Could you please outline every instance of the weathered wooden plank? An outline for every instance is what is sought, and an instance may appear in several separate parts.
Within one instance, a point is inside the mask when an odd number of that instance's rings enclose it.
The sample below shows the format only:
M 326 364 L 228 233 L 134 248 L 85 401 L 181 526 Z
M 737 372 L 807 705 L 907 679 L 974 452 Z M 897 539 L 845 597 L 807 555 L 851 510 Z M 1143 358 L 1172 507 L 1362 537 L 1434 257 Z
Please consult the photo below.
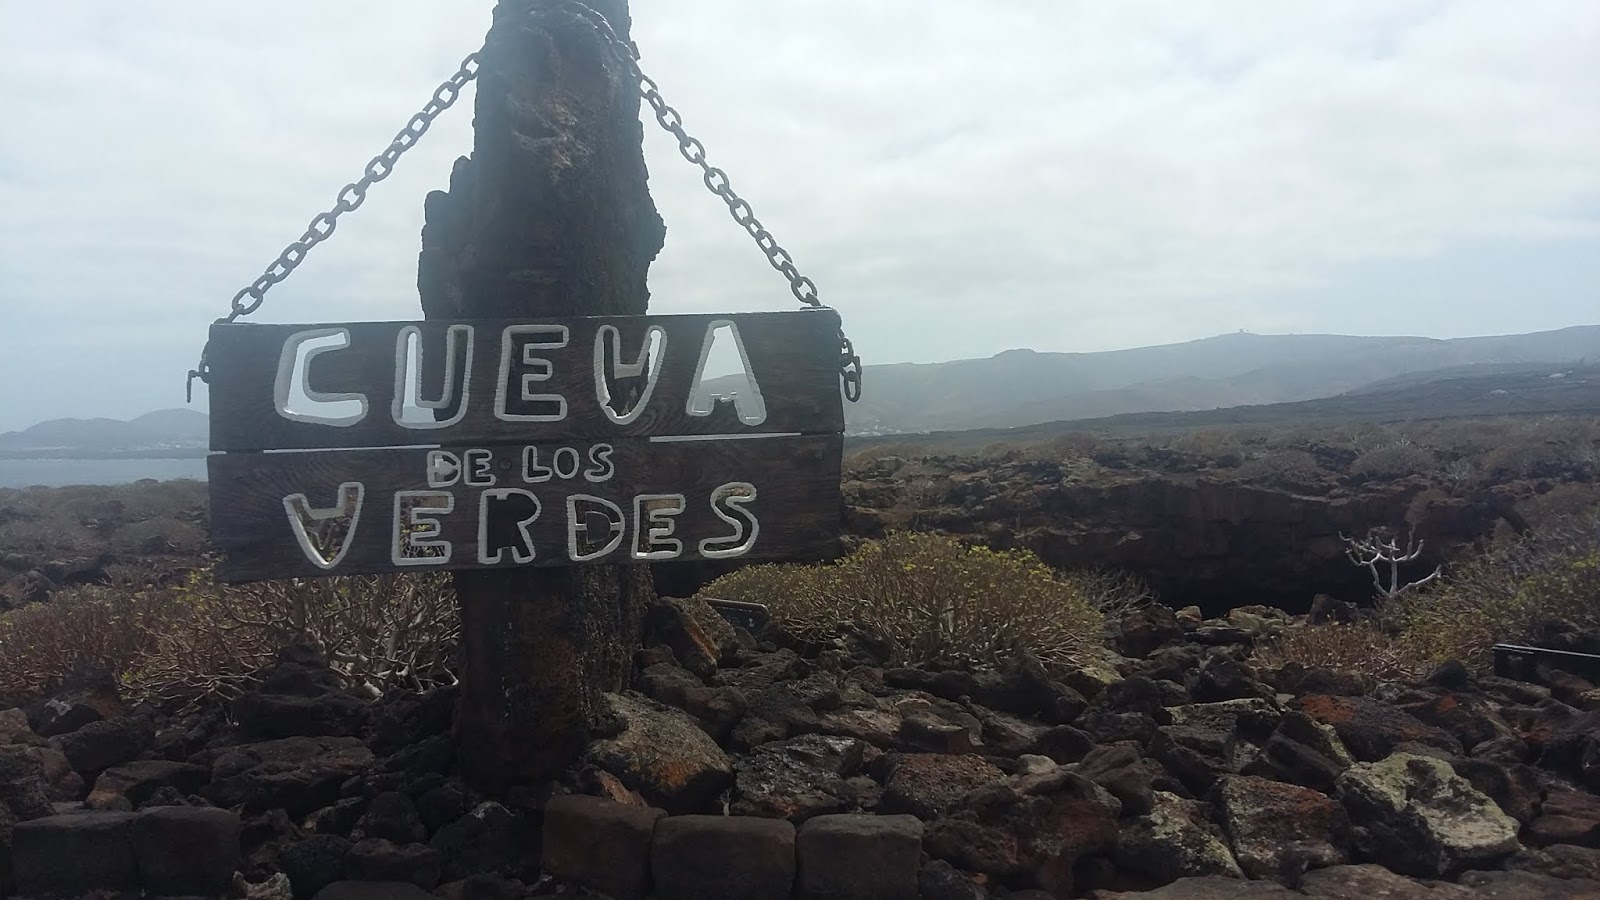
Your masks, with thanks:
M 838 315 L 827 309 L 747 314 L 573 318 L 523 321 L 482 320 L 291 325 L 215 324 L 211 331 L 211 448 L 216 451 L 492 444 L 521 441 L 750 433 L 840 433 L 844 426 L 838 374 Z M 715 329 L 718 342 L 732 342 L 734 329 L 760 396 L 759 404 L 748 390 L 737 404 L 700 397 L 695 406 L 710 413 L 698 416 L 688 410 L 705 346 Z M 656 331 L 658 373 L 635 417 L 607 416 L 597 379 L 606 382 L 610 393 L 646 388 L 650 366 L 636 378 L 613 382 L 619 357 L 622 367 L 637 363 L 647 333 Z M 426 374 L 415 389 L 407 387 L 405 342 L 417 335 Z M 444 401 L 443 409 L 396 417 L 396 399 L 416 393 L 424 403 Z M 313 408 L 301 400 L 280 411 L 279 399 L 302 381 L 313 398 L 334 403 Z M 319 351 L 305 337 L 319 334 L 345 346 Z M 357 413 L 357 420 L 334 424 L 316 415 Z M 449 377 L 437 362 L 452 359 Z M 710 391 L 727 384 L 707 379 Z
M 402 571 L 709 559 L 817 559 L 833 557 L 839 545 L 841 435 L 667 441 L 631 437 L 609 442 L 537 443 L 449 449 L 404 448 L 212 455 L 209 459 L 212 541 L 226 554 L 217 576 L 226 582 Z M 622 536 L 612 543 L 618 518 L 623 519 Z

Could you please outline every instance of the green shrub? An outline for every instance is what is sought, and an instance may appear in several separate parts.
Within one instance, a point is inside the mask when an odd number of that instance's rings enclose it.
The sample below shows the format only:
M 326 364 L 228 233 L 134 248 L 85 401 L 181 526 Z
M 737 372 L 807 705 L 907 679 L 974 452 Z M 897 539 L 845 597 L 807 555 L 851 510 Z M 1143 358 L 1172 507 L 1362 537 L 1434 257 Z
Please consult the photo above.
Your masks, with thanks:
M 1104 629 L 1103 606 L 1132 602 L 1142 593 L 1135 583 L 1100 573 L 1077 575 L 1057 573 L 1027 551 L 998 552 L 930 534 L 895 533 L 882 541 L 868 541 L 838 563 L 822 565 L 765 564 L 748 567 L 715 580 L 700 596 L 765 603 L 785 630 L 802 638 L 821 639 L 849 622 L 888 639 L 897 663 L 991 664 L 1020 648 L 1028 648 L 1049 664 L 1065 662 L 1100 644 Z

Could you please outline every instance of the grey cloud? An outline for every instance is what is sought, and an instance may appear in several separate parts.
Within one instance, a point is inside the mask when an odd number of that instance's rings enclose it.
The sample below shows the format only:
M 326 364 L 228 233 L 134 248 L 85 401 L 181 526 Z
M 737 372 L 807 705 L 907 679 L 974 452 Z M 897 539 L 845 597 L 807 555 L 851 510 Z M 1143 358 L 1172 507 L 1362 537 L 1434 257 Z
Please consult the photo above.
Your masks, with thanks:
M 633 11 L 645 66 L 762 218 L 841 311 L 869 362 L 944 359 L 1020 346 L 1073 351 L 1188 339 L 1236 328 L 1457 334 L 1459 329 L 1518 330 L 1520 321 L 1591 320 L 1569 298 L 1600 295 L 1591 269 L 1573 270 L 1564 299 L 1531 297 L 1450 320 L 1353 295 L 1336 312 L 1302 299 L 1376 260 L 1437 259 L 1441 268 L 1479 242 L 1586 242 L 1600 251 L 1600 6 L 1581 0 L 1357 0 L 1336 4 L 1132 0 L 848 3 L 841 0 L 635 2 Z M 162 3 L 0 6 L 0 80 L 11 98 L 0 139 L 0 327 L 20 346 L 3 357 L 0 380 L 43 386 L 0 409 L 0 429 L 52 415 L 129 414 L 175 402 L 207 323 L 389 138 L 484 33 L 491 4 L 292 0 L 261 6 L 174 0 Z M 266 304 L 265 321 L 406 318 L 417 314 L 414 283 L 422 198 L 470 146 L 469 95 Z M 787 308 L 788 290 L 654 126 L 646 131 L 652 190 L 669 226 L 667 247 L 652 273 L 653 308 L 664 312 Z M 116 377 L 92 377 L 91 361 L 116 367 Z

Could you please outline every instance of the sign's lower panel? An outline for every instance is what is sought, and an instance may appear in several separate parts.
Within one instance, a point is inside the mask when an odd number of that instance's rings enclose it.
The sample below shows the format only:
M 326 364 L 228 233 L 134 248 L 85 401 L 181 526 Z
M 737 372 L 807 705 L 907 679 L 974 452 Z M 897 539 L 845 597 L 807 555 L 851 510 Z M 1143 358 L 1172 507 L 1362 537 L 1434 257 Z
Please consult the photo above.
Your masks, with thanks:
M 742 439 L 649 439 L 428 449 L 414 448 L 215 454 L 208 459 L 213 543 L 226 554 L 217 574 L 225 582 L 390 572 L 710 559 L 826 559 L 839 552 L 841 435 Z

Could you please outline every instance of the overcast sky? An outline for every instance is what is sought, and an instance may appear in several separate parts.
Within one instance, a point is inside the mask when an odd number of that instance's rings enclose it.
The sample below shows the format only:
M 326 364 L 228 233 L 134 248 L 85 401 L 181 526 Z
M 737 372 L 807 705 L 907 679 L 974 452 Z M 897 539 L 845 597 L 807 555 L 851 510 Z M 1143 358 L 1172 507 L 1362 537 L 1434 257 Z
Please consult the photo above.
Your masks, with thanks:
M 1600 3 L 1588 0 L 1343 0 L 1337 3 L 1225 0 L 878 0 L 654 0 L 633 4 L 645 68 L 846 323 L 868 364 L 986 356 L 1013 347 L 1078 352 L 1189 340 L 1235 330 L 1450 336 L 1532 331 L 1600 321 Z M 390 139 L 486 32 L 492 0 L 325 0 L 0 3 L 0 375 L 5 385 L 0 431 L 59 416 L 126 416 L 183 403 L 183 381 L 212 319 Z M 267 302 L 256 321 L 303 322 L 419 318 L 415 270 L 424 193 L 444 185 L 452 159 L 470 150 L 470 93 Z M 653 126 L 645 144 L 653 194 L 668 224 L 666 248 L 652 270 L 653 312 L 789 309 L 786 286 Z

